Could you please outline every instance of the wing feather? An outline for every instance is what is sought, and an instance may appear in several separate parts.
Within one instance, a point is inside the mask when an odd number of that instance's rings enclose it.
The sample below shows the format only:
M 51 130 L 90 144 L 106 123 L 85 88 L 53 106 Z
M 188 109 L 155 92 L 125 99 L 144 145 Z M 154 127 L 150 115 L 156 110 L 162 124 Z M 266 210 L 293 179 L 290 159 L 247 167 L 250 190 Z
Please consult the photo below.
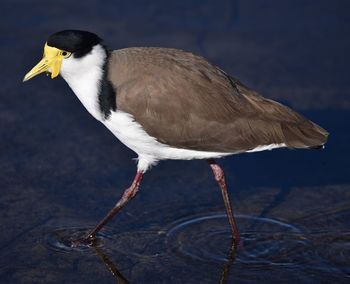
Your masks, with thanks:
M 116 89 L 117 108 L 133 115 L 136 121 L 141 124 L 145 131 L 160 142 L 174 147 L 205 151 L 226 152 L 241 152 L 253 149 L 259 146 L 283 143 L 289 147 L 296 148 L 316 147 L 326 142 L 328 133 L 320 127 L 284 105 L 264 98 L 218 68 L 212 65 L 203 58 L 181 50 L 158 48 L 129 48 L 113 52 L 110 58 L 109 69 L 109 78 Z

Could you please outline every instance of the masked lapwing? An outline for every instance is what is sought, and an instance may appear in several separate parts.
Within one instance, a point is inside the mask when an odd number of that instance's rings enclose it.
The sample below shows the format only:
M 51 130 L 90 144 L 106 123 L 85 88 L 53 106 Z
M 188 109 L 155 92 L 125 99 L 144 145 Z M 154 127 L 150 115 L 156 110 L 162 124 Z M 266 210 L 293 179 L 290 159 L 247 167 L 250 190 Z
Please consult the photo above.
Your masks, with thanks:
M 328 136 L 327 131 L 289 108 L 277 102 L 264 98 L 237 80 L 203 58 L 192 53 L 170 48 L 136 47 L 110 51 L 103 45 L 101 38 L 91 32 L 75 30 L 65 30 L 52 34 L 45 43 L 43 59 L 25 75 L 24 82 L 43 72 L 51 73 L 51 79 L 61 75 L 91 115 L 103 124 L 124 144 L 138 155 L 137 173 L 130 187 L 125 190 L 120 199 L 106 216 L 78 243 L 89 244 L 94 241 L 98 232 L 109 221 L 136 195 L 144 173 L 159 161 L 168 159 L 179 160 L 203 159 L 207 161 L 221 190 L 235 246 L 239 243 L 239 234 L 229 198 L 223 169 L 213 159 L 241 153 L 261 151 L 284 147 L 291 148 L 323 148 Z

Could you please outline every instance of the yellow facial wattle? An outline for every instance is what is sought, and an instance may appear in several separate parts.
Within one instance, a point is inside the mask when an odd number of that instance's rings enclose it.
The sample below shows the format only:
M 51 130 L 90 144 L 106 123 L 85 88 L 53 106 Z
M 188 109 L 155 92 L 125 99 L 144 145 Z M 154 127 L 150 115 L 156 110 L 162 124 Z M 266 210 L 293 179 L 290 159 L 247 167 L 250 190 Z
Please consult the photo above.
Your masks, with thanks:
M 44 49 L 44 54 L 42 60 L 27 73 L 24 78 L 23 81 L 24 82 L 43 72 L 49 72 L 51 73 L 51 77 L 52 79 L 58 76 L 60 72 L 61 65 L 64 58 L 68 58 L 71 54 L 71 52 L 66 51 L 53 47 L 47 45 L 47 43 L 46 42 Z

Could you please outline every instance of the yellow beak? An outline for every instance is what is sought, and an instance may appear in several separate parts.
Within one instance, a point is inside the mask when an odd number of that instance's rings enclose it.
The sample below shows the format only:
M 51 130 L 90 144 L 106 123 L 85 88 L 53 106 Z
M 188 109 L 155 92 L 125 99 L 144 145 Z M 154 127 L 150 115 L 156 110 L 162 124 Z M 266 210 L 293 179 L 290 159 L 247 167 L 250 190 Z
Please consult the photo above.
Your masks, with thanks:
M 71 53 L 66 51 L 61 50 L 54 47 L 48 46 L 46 42 L 44 49 L 44 55 L 41 61 L 31 70 L 26 74 L 23 80 L 23 82 L 24 82 L 43 72 L 49 72 L 51 73 L 51 77 L 52 79 L 58 76 L 59 75 L 62 62 L 62 59 L 65 58 L 69 57 Z

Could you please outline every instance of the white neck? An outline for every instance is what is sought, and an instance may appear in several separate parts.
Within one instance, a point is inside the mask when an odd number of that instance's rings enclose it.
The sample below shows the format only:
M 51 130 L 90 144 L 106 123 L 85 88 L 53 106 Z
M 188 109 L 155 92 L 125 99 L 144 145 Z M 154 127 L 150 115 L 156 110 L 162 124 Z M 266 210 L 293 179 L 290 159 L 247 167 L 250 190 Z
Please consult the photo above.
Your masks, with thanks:
M 93 116 L 100 121 L 103 118 L 99 108 L 98 96 L 101 80 L 104 72 L 103 68 L 107 55 L 105 49 L 99 44 L 92 48 L 90 53 L 80 58 L 75 58 L 72 56 L 62 61 L 60 73 L 64 79 L 68 84 L 81 102 L 89 112 Z

